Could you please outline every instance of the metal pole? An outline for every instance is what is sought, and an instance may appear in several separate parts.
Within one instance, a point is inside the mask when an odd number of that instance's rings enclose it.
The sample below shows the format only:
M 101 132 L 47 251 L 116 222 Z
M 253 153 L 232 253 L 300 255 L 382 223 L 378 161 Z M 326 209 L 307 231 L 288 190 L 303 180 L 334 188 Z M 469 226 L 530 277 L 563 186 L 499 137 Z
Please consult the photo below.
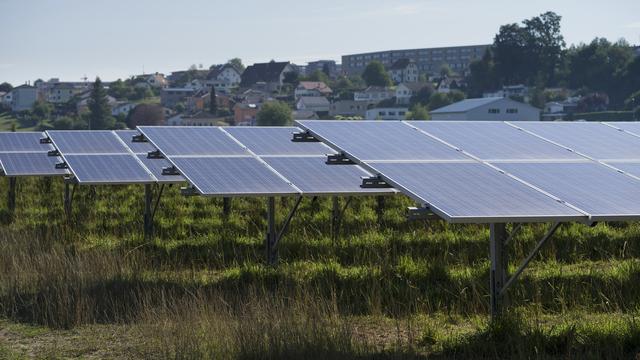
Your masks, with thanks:
M 148 240 L 152 237 L 153 226 L 152 223 L 152 213 L 153 193 L 151 184 L 145 184 L 145 195 L 144 218 L 144 238 Z
M 490 226 L 490 252 L 491 258 L 490 281 L 490 308 L 491 319 L 494 320 L 500 315 L 507 297 L 499 295 L 507 279 L 507 275 L 508 259 L 504 244 L 507 238 L 506 227 L 504 223 L 492 223 Z
M 337 196 L 333 196 L 335 197 L 332 197 L 332 209 L 331 230 L 332 239 L 335 243 L 338 237 L 338 222 L 340 214 L 340 211 L 339 200 Z
M 229 217 L 231 210 L 231 198 L 225 197 L 223 199 L 223 216 L 225 219 Z
M 274 265 L 276 261 L 277 257 L 277 251 L 274 246 L 276 241 L 275 215 L 275 197 L 269 197 L 267 207 L 267 232 L 265 240 L 265 244 L 266 258 L 267 264 Z
M 377 196 L 376 199 L 377 203 L 376 212 L 378 220 L 378 222 L 381 222 L 383 218 L 385 205 L 385 197 L 383 196 Z
M 70 184 L 67 182 L 65 182 L 64 187 L 64 204 L 63 206 L 67 221 L 70 222 L 71 216 L 71 195 Z
M 17 179 L 14 177 L 9 177 L 9 185 L 7 203 L 8 210 L 11 217 L 12 219 L 14 214 L 16 205 L 16 189 Z

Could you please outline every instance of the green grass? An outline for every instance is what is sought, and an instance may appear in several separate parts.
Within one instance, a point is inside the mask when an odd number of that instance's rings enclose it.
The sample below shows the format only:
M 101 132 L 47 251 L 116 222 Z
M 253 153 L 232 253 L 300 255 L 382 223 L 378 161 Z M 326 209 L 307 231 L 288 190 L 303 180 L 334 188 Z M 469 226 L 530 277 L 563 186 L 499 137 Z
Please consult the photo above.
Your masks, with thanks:
M 166 189 L 155 220 L 157 237 L 147 242 L 141 237 L 143 188 L 134 186 L 77 188 L 71 225 L 66 223 L 62 209 L 62 180 L 20 179 L 16 213 L 12 217 L 2 208 L 0 214 L 0 325 L 0 357 L 110 357 L 187 358 L 556 358 L 633 358 L 640 350 L 640 226 L 633 223 L 602 223 L 592 228 L 577 224 L 564 224 L 509 292 L 511 311 L 498 323 L 488 324 L 489 234 L 486 226 L 405 221 L 404 212 L 410 201 L 402 196 L 389 198 L 382 219 L 377 218 L 374 197 L 355 198 L 346 212 L 339 240 L 330 239 L 330 199 L 304 200 L 288 232 L 279 245 L 279 265 L 273 268 L 263 263 L 266 198 L 234 199 L 230 218 L 223 218 L 221 199 L 182 197 L 176 187 Z M 511 272 L 545 232 L 548 224 L 526 225 L 509 247 Z M 277 200 L 279 223 L 293 204 L 293 199 Z M 5 191 L 0 192 L 0 204 L 6 204 Z

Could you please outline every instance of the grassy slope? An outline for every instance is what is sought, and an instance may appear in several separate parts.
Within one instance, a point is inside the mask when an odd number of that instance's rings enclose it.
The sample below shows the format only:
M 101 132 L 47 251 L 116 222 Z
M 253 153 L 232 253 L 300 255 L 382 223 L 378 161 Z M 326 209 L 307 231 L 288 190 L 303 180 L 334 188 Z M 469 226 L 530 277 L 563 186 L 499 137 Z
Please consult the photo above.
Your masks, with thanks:
M 135 357 L 334 357 L 375 356 L 384 357 L 503 357 L 507 358 L 554 357 L 618 358 L 631 357 L 640 350 L 639 290 L 640 270 L 640 227 L 635 224 L 601 224 L 593 228 L 576 225 L 564 225 L 510 294 L 514 312 L 494 327 L 487 324 L 488 234 L 486 227 L 405 222 L 403 209 L 410 203 L 401 196 L 390 200 L 380 224 L 374 210 L 375 199 L 357 198 L 347 212 L 340 241 L 330 240 L 330 201 L 325 199 L 313 204 L 306 198 L 280 246 L 280 266 L 274 269 L 261 264 L 265 199 L 234 200 L 231 218 L 222 220 L 220 200 L 181 197 L 175 187 L 167 190 L 156 218 L 158 237 L 148 244 L 141 237 L 142 188 L 134 187 L 79 188 L 74 201 L 74 227 L 65 227 L 61 201 L 62 183 L 56 179 L 21 181 L 14 223 L 0 226 L 0 313 L 5 319 L 0 325 L 0 357 L 38 356 Z M 511 259 L 522 259 L 546 229 L 543 225 L 526 226 L 510 247 Z M 278 201 L 280 221 L 293 200 Z M 4 192 L 0 192 L 0 204 L 6 203 Z

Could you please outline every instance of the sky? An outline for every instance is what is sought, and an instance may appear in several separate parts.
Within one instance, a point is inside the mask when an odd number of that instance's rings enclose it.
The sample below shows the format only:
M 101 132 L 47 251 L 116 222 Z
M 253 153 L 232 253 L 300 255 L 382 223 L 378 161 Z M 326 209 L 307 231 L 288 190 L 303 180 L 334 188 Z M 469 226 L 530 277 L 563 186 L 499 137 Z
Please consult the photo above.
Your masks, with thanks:
M 16 85 L 37 79 L 59 78 L 64 81 L 79 81 L 86 76 L 90 79 L 100 76 L 105 82 L 137 74 L 159 72 L 166 73 L 187 68 L 192 64 L 208 66 L 239 56 L 245 64 L 275 60 L 300 64 L 319 59 L 340 60 L 340 55 L 381 50 L 479 44 L 490 44 L 500 25 L 522 21 L 547 11 L 554 11 L 562 16 L 562 32 L 568 45 L 587 42 L 598 36 L 614 40 L 624 38 L 633 44 L 640 44 L 640 0 L 481 0 L 325 0 L 319 1 L 295 0 L 224 0 L 0 0 L 0 82 L 6 81 Z

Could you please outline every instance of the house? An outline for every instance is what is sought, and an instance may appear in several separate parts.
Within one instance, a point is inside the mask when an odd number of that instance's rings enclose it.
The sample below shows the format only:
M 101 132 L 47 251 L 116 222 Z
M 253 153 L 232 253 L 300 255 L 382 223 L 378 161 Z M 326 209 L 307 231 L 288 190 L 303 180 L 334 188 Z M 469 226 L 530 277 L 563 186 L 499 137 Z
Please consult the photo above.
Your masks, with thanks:
M 251 103 L 238 103 L 233 107 L 234 115 L 234 122 L 236 126 L 254 126 L 256 123 L 257 115 L 260 109 L 261 104 Z
M 419 77 L 419 73 L 418 68 L 415 62 L 408 58 L 403 58 L 394 62 L 388 69 L 388 73 L 391 78 L 396 84 L 404 82 L 417 82 Z
M 160 89 L 168 86 L 168 81 L 163 74 L 157 72 L 153 74 L 146 74 L 134 76 L 133 82 L 135 87 L 152 88 L 156 88 Z
M 241 77 L 241 81 L 240 85 L 245 88 L 248 88 L 259 82 L 265 83 L 267 91 L 279 91 L 284 82 L 285 74 L 295 72 L 295 68 L 288 62 L 278 62 L 272 61 L 267 63 L 256 63 L 246 68 Z
M 395 92 L 396 102 L 398 104 L 406 105 L 410 103 L 411 98 L 415 95 L 421 90 L 429 84 L 424 83 L 414 82 L 406 83 L 404 82 L 399 84 L 396 88 Z
M 350 100 L 340 100 L 334 102 L 330 105 L 329 114 L 332 117 L 340 116 L 349 117 L 360 117 L 364 118 L 369 107 L 375 106 L 375 102 L 369 102 Z
M 209 87 L 213 86 L 217 92 L 225 93 L 229 93 L 232 89 L 236 88 L 240 85 L 242 72 L 241 70 L 228 63 L 223 65 L 217 65 L 211 68 L 207 76 L 206 83 Z
M 303 96 L 331 96 L 332 92 L 331 88 L 323 82 L 309 81 L 301 81 L 295 89 L 294 91 L 294 95 L 296 99 Z
M 79 114 L 84 113 L 89 111 L 89 106 L 88 106 L 90 99 L 90 92 L 87 92 L 79 96 L 81 100 L 76 103 L 76 110 L 77 114 Z M 114 97 L 107 95 L 106 98 L 107 98 L 107 102 L 110 108 L 111 109 L 112 109 L 117 106 L 118 102 Z
M 308 62 L 306 69 L 306 74 L 311 74 L 317 71 L 321 71 L 326 73 L 330 78 L 336 78 L 339 74 L 339 68 L 334 60 L 318 60 L 316 61 Z
M 164 88 L 161 92 L 161 104 L 166 107 L 173 108 L 179 103 L 184 101 L 187 97 L 191 96 L 196 93 L 196 90 L 189 88 Z
M 197 113 L 205 110 L 205 107 L 209 105 L 211 93 L 205 90 L 201 90 L 185 98 L 185 108 L 188 113 Z
M 517 98 L 525 100 L 528 98 L 529 88 L 522 84 L 515 85 L 503 86 L 501 90 L 491 93 L 484 93 L 482 97 L 498 97 Z
M 59 82 L 49 85 L 51 86 L 41 86 L 41 91 L 44 93 L 49 93 L 46 96 L 47 101 L 56 104 L 62 104 L 67 103 L 76 96 L 81 94 L 89 89 L 88 85 L 83 83 L 63 82 Z
M 293 114 L 293 118 L 297 120 L 315 120 L 319 119 L 319 118 L 316 112 L 307 110 L 294 110 L 292 114 Z
M 377 86 L 370 86 L 365 89 L 366 90 L 354 92 L 354 101 L 380 102 L 380 101 L 393 98 L 395 95 L 395 91 L 390 88 Z
M 118 101 L 112 108 L 111 112 L 112 116 L 117 116 L 122 115 L 127 116 L 131 110 L 137 106 L 137 104 L 131 102 L 123 101 Z
M 543 121 L 548 121 L 561 120 L 568 116 L 573 114 L 577 112 L 578 102 L 579 98 L 570 98 L 564 101 L 552 102 L 546 102 L 544 110 L 541 116 Z
M 368 110 L 367 110 L 365 115 L 365 119 L 370 120 L 405 120 L 406 116 L 408 112 L 408 108 L 373 108 Z
M 321 113 L 328 114 L 330 109 L 330 104 L 326 97 L 320 96 L 301 96 L 296 103 L 296 110 L 307 110 L 312 111 L 317 113 Z
M 463 100 L 434 110 L 430 112 L 431 116 L 433 120 L 467 120 L 490 121 L 536 121 L 540 120 L 540 109 L 534 107 L 530 105 L 507 98 L 499 97 L 491 98 L 476 98 Z
M 31 110 L 34 104 L 38 99 L 38 91 L 36 87 L 25 84 L 26 85 L 21 85 L 12 89 L 11 93 L 11 110 L 14 112 L 19 112 L 29 110 Z

